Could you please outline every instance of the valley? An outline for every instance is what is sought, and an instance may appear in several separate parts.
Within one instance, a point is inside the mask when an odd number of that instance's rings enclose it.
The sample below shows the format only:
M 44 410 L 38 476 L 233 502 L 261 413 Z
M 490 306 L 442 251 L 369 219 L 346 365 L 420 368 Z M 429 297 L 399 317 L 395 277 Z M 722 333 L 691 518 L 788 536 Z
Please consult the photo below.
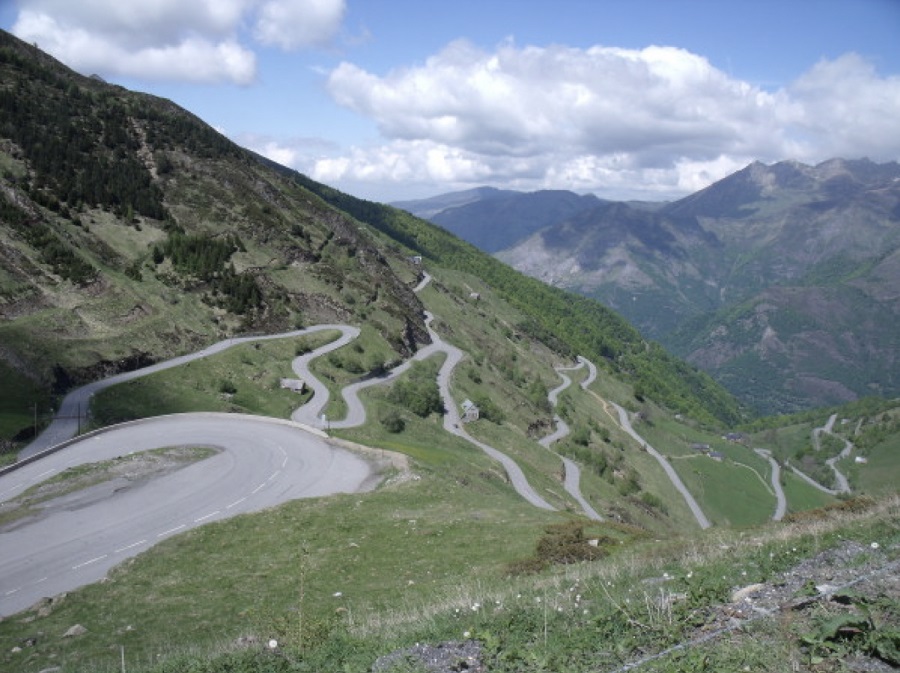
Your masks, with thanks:
M 368 671 L 385 655 L 399 652 L 390 673 L 421 670 L 401 655 L 418 644 L 477 653 L 491 672 L 617 670 L 647 658 L 666 670 L 727 669 L 774 660 L 782 671 L 806 652 L 800 632 L 775 629 L 772 620 L 746 621 L 748 586 L 765 585 L 770 607 L 793 600 L 777 587 L 800 586 L 824 611 L 837 612 L 828 592 L 796 581 L 806 564 L 853 563 L 889 594 L 882 610 L 893 615 L 895 597 L 880 578 L 897 561 L 900 407 L 891 392 L 894 259 L 863 232 L 825 240 L 811 235 L 828 223 L 808 203 L 805 234 L 826 249 L 840 242 L 854 264 L 822 255 L 795 284 L 792 255 L 807 240 L 796 231 L 755 252 L 751 238 L 784 203 L 760 197 L 763 185 L 802 201 L 793 186 L 822 168 L 756 166 L 692 200 L 666 205 L 609 202 L 564 192 L 529 196 L 490 188 L 447 197 L 430 210 L 464 210 L 496 197 L 491 211 L 517 220 L 516 231 L 558 253 L 548 285 L 403 209 L 360 199 L 241 148 L 172 102 L 83 77 L 5 32 L 0 35 L 0 458 L 0 670 L 97 673 Z M 856 372 L 855 352 L 872 356 L 860 378 L 879 398 L 834 372 L 804 371 L 804 382 L 840 393 L 815 407 L 813 395 L 786 401 L 773 381 L 802 355 L 787 335 L 797 333 Z M 647 317 L 708 327 L 717 339 L 741 330 L 767 347 L 742 351 L 730 342 L 690 346 L 692 365 L 645 334 Z M 574 269 L 563 250 L 598 222 L 603 231 L 580 251 L 576 266 L 628 282 L 606 302 L 557 287 Z M 879 190 L 846 183 L 845 174 L 888 174 L 892 167 L 834 163 L 827 192 L 843 185 L 857 210 Z M 705 629 L 720 634 L 727 614 L 755 635 L 676 648 Z M 191 453 L 184 463 L 130 474 L 127 461 L 150 463 L 159 450 Z M 714 359 L 742 376 L 730 392 L 698 366 Z M 838 345 L 812 329 L 807 306 L 848 334 Z M 564 224 L 550 232 L 537 228 L 546 196 Z M 70 492 L 36 504 L 28 498 L 72 477 Z M 872 622 L 871 643 L 891 642 L 891 628 Z M 875 202 L 886 213 L 893 207 L 893 185 L 885 185 Z M 677 260 L 679 267 L 655 272 L 644 258 Z M 757 414 L 761 400 L 779 410 L 804 409 L 784 416 Z M 876 336 L 854 337 L 878 309 Z M 796 629 L 813 629 L 814 614 L 799 611 Z M 766 370 L 747 363 L 748 353 L 766 355 Z M 630 305 L 643 333 L 620 315 Z M 866 296 L 850 313 L 842 299 Z M 621 216 L 631 224 L 625 233 L 611 226 Z M 815 284 L 838 277 L 840 289 Z
M 398 204 L 443 226 L 528 275 L 599 300 L 623 314 L 647 336 L 707 372 L 753 410 L 768 415 L 839 404 L 870 395 L 896 397 L 898 364 L 897 250 L 900 233 L 900 166 L 895 162 L 835 159 L 811 166 L 788 160 L 768 166 L 757 162 L 679 201 L 654 203 L 611 202 L 569 192 L 521 192 L 477 190 Z

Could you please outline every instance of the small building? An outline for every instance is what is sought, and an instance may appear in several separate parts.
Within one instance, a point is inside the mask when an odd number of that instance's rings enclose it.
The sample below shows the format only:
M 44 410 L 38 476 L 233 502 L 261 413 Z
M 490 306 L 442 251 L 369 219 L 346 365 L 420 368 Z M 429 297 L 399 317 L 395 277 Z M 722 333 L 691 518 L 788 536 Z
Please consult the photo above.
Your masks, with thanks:
M 282 378 L 280 381 L 280 387 L 283 389 L 287 389 L 299 394 L 305 393 L 306 387 L 304 380 L 298 379 Z
M 416 255 L 409 258 L 411 262 L 415 265 L 421 265 L 422 261 L 422 256 L 418 255 Z
M 467 399 L 461 404 L 462 412 L 461 420 L 465 423 L 471 422 L 479 419 L 480 415 L 480 411 L 477 405 L 475 405 L 471 400 Z
M 693 443 L 690 448 L 695 451 L 704 453 L 708 452 L 711 448 L 709 444 L 705 443 Z
M 860 456 L 856 456 L 854 460 L 856 464 L 866 464 L 868 461 L 866 457 Z
M 480 300 L 480 293 L 476 292 L 472 291 L 474 292 L 470 292 L 469 298 L 473 301 L 477 302 L 478 301 Z
M 723 453 L 718 451 L 710 451 L 708 455 L 715 460 L 720 462 L 725 459 L 723 458 L 725 457 Z
M 731 442 L 739 443 L 743 442 L 744 438 L 744 434 L 737 432 L 733 432 L 725 435 L 723 438 Z

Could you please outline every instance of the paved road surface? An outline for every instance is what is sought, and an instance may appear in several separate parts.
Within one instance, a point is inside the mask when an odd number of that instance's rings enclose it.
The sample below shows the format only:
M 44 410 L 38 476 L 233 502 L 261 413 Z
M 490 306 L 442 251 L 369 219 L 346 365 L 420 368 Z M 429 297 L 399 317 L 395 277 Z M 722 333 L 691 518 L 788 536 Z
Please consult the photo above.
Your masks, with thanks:
M 347 337 L 347 331 L 354 331 L 358 334 L 356 328 L 339 325 L 318 325 L 308 328 L 275 335 L 233 338 L 224 340 L 193 353 L 181 356 L 136 370 L 122 373 L 79 387 L 66 395 L 53 421 L 37 438 L 20 452 L 19 459 L 28 458 L 72 438 L 77 434 L 79 427 L 78 416 L 84 414 L 89 407 L 91 397 L 96 393 L 108 387 L 216 354 L 242 343 L 297 337 L 325 330 L 341 330 Z M 321 354 L 338 347 L 328 343 L 323 349 L 317 349 L 314 353 Z
M 569 458 L 559 455 L 565 467 L 564 489 L 578 502 L 586 516 L 594 520 L 602 521 L 603 517 L 597 513 L 583 495 L 580 489 L 580 481 L 581 475 L 579 466 Z M 552 406 L 556 407 L 559 394 L 571 385 L 571 379 L 563 371 L 573 371 L 582 368 L 588 360 L 579 357 L 579 364 L 573 367 L 555 367 L 563 382 L 555 388 L 548 392 L 548 400 Z M 538 441 L 541 445 L 549 449 L 552 444 L 568 435 L 570 431 L 568 426 L 561 417 L 555 414 L 553 418 L 556 428 L 552 433 Z
M 438 345 L 447 356 L 438 373 L 438 384 L 441 396 L 444 401 L 445 411 L 443 426 L 446 431 L 464 439 L 481 449 L 489 456 L 503 465 L 513 487 L 526 501 L 539 508 L 549 510 L 556 510 L 535 491 L 516 462 L 504 453 L 474 438 L 465 431 L 460 418 L 459 409 L 450 392 L 450 380 L 453 370 L 463 357 L 463 352 L 456 347 L 443 341 L 431 326 L 432 316 L 427 314 L 426 325 L 431 336 L 433 345 Z
M 292 499 L 361 490 L 374 483 L 370 465 L 359 457 L 325 443 L 323 434 L 313 430 L 328 399 L 328 389 L 308 370 L 309 361 L 353 341 L 360 333 L 356 327 L 328 324 L 277 335 L 228 339 L 193 353 L 83 386 L 67 394 L 52 424 L 19 455 L 34 460 L 0 477 L 0 504 L 66 468 L 163 446 L 184 445 L 214 446 L 223 450 L 216 456 L 135 487 L 112 493 L 97 489 L 79 494 L 77 498 L 94 497 L 69 510 L 59 508 L 36 522 L 24 522 L 0 535 L 0 616 L 16 613 L 43 598 L 101 579 L 109 569 L 166 537 L 215 520 L 269 507 Z M 76 412 L 87 409 L 91 396 L 104 388 L 218 353 L 238 343 L 300 336 L 324 330 L 340 331 L 340 338 L 292 361 L 293 370 L 314 390 L 313 400 L 292 415 L 292 422 L 234 414 L 184 414 L 156 417 L 105 429 L 68 443 L 65 449 L 36 458 L 38 454 L 70 440 L 78 431 Z M 503 465 L 515 490 L 535 507 L 554 510 L 529 484 L 520 467 L 505 454 L 471 437 L 461 426 L 458 409 L 449 391 L 450 376 L 464 353 L 446 342 L 430 327 L 434 316 L 425 314 L 432 344 L 420 350 L 413 359 L 423 359 L 440 352 L 447 356 L 438 374 L 438 385 L 447 410 L 444 429 L 471 442 Z M 348 427 L 365 423 L 365 411 L 358 399 L 359 389 L 395 378 L 412 364 L 408 361 L 383 378 L 351 386 L 344 391 L 349 416 L 332 427 Z M 432 278 L 426 273 L 416 290 L 424 288 Z
M 711 523 L 705 515 L 676 472 L 667 459 L 644 440 L 633 428 L 626 410 L 619 405 L 613 402 L 609 403 L 616 409 L 622 428 L 645 448 L 649 454 L 655 458 L 663 469 L 676 489 L 681 494 L 701 528 L 705 529 L 710 527 Z
M 854 447 L 852 443 L 842 438 L 844 442 L 844 447 L 838 455 L 824 461 L 834 472 L 838 487 L 834 490 L 821 484 L 792 465 L 791 468 L 793 472 L 818 489 L 833 496 L 843 493 L 850 493 L 851 489 L 848 479 L 836 466 L 837 461 L 849 457 Z M 838 414 L 832 414 L 823 426 L 812 429 L 812 438 L 813 446 L 816 451 L 821 451 L 821 434 L 825 433 L 837 436 L 832 430 Z
M 772 456 L 771 451 L 760 448 L 755 448 L 754 451 L 763 458 L 768 460 L 772 469 L 771 478 L 771 484 L 774 490 L 776 497 L 776 508 L 772 518 L 773 521 L 781 521 L 786 514 L 787 502 L 780 480 L 780 476 L 781 468 L 779 464 Z
M 163 477 L 111 493 L 96 488 L 79 494 L 72 501 L 70 510 L 62 507 L 42 519 L 0 533 L 0 616 L 10 615 L 34 604 L 37 600 L 101 579 L 111 567 L 145 550 L 166 537 L 212 521 L 273 506 L 292 499 L 363 490 L 373 483 L 372 467 L 358 456 L 325 443 L 324 439 L 289 422 L 234 414 L 203 413 L 158 417 L 123 425 L 94 435 L 71 446 L 0 477 L 0 503 L 73 465 L 99 461 L 162 446 L 187 445 L 217 446 L 223 452 Z

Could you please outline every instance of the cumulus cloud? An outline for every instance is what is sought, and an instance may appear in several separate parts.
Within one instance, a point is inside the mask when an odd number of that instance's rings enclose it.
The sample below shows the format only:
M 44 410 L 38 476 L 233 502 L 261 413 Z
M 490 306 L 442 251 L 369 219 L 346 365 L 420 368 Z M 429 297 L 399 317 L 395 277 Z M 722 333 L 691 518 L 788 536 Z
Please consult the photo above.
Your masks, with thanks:
M 277 46 L 288 50 L 306 46 L 319 46 L 327 43 L 338 30 L 343 19 L 345 8 L 343 0 L 271 0 L 261 5 L 254 32 L 257 39 L 264 44 Z
M 20 38 L 32 42 L 79 71 L 151 79 L 196 82 L 231 82 L 244 86 L 254 81 L 257 67 L 254 46 L 259 44 L 288 50 L 325 44 L 336 34 L 344 13 L 346 0 L 143 0 L 137 3 L 118 0 L 19 0 L 20 10 L 12 30 Z M 245 24 L 254 26 L 251 34 L 256 43 L 241 33 Z
M 235 142 L 263 156 L 284 166 L 307 172 L 321 157 L 335 153 L 338 147 L 335 143 L 318 138 L 298 137 L 286 139 L 280 139 L 265 134 L 243 133 L 234 137 Z
M 855 54 L 819 63 L 789 87 L 771 93 L 728 75 L 700 56 L 679 48 L 654 46 L 636 50 L 599 46 L 583 49 L 560 46 L 519 48 L 511 40 L 488 52 L 458 40 L 417 67 L 403 68 L 379 76 L 351 63 L 342 63 L 329 74 L 328 89 L 336 102 L 374 120 L 386 142 L 384 147 L 354 150 L 351 156 L 324 161 L 316 167 L 316 175 L 347 180 L 395 175 L 398 166 L 416 166 L 407 175 L 419 180 L 442 174 L 458 186 L 482 180 L 485 170 L 495 185 L 502 178 L 535 188 L 560 187 L 605 193 L 622 187 L 625 181 L 649 195 L 671 196 L 700 188 L 754 160 L 820 160 L 839 155 L 894 159 L 900 156 L 900 80 L 879 77 L 870 64 Z M 425 158 L 433 152 L 455 159 L 442 164 L 441 172 L 429 167 Z

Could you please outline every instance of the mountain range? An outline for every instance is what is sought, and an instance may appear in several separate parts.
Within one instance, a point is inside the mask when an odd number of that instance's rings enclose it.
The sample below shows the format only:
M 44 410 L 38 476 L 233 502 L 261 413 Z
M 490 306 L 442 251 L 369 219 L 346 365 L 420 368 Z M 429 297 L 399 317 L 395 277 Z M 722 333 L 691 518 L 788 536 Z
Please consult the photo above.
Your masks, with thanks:
M 834 159 L 811 167 L 791 160 L 768 166 L 757 162 L 681 200 L 659 204 L 612 202 L 566 192 L 509 193 L 475 189 L 464 194 L 477 197 L 454 203 L 450 196 L 404 204 L 435 222 L 478 245 L 518 269 L 551 284 L 595 298 L 624 315 L 646 335 L 711 374 L 746 404 L 764 413 L 787 412 L 848 401 L 867 395 L 897 396 L 900 389 L 900 164 Z M 440 203 L 454 204 L 435 211 Z
M 355 365 L 361 373 L 382 369 L 386 360 L 401 360 L 429 341 L 422 302 L 411 290 L 419 270 L 409 259 L 422 259 L 435 275 L 438 267 L 465 274 L 469 285 L 479 282 L 499 293 L 518 315 L 506 329 L 545 345 L 566 359 L 578 354 L 606 362 L 611 372 L 663 404 L 707 421 L 735 422 L 738 404 L 706 376 L 646 342 L 624 319 L 599 304 L 549 287 L 515 271 L 445 231 L 400 210 L 347 195 L 243 149 L 170 101 L 126 90 L 73 72 L 34 47 L 2 32 L 0 42 L 0 365 L 4 380 L 34 387 L 36 399 L 27 406 L 48 407 L 50 396 L 95 378 L 189 351 L 235 334 L 285 331 L 301 325 L 332 322 L 364 324 L 385 343 L 379 355 Z M 10 424 L 34 426 L 20 394 L 9 401 L 21 405 Z
M 42 599 L 20 615 L 0 619 L 0 669 L 28 673 L 53 670 L 206 671 L 421 670 L 401 649 L 432 642 L 450 668 L 483 669 L 476 659 L 458 657 L 455 643 L 483 650 L 491 670 L 578 672 L 625 666 L 697 633 L 702 641 L 735 615 L 734 587 L 782 586 L 773 615 L 810 585 L 808 557 L 839 543 L 888 565 L 897 546 L 898 402 L 869 399 L 826 412 L 754 419 L 725 388 L 639 331 L 607 304 L 526 275 L 447 230 L 401 209 L 356 198 L 243 149 L 174 103 L 77 74 L 34 47 L 0 31 L 0 466 L 11 462 L 53 414 L 79 430 L 100 430 L 118 457 L 75 465 L 60 445 L 60 471 L 36 460 L 33 480 L 9 464 L 0 517 L 0 534 L 23 532 L 0 549 L 23 551 L 13 540 L 36 540 L 63 576 L 102 561 L 116 564 L 103 581 Z M 841 264 L 828 263 L 803 230 L 790 238 L 761 216 L 789 206 L 802 212 L 817 169 L 797 166 L 784 187 L 767 173 L 791 167 L 754 167 L 730 188 L 671 204 L 616 203 L 560 191 L 525 195 L 482 188 L 427 204 L 435 218 L 483 210 L 515 220 L 517 241 L 506 243 L 500 222 L 480 244 L 559 257 L 559 276 L 623 285 L 609 305 L 643 308 L 676 335 L 697 333 L 742 293 L 726 325 L 740 324 L 754 297 L 769 292 L 762 316 L 782 316 L 777 293 L 824 292 L 822 313 L 837 321 L 843 292 L 861 294 L 860 322 L 880 306 L 884 340 L 896 321 L 896 253 L 875 254 L 896 231 L 894 214 L 834 225 Z M 86 502 L 133 510 L 132 494 L 164 479 L 197 496 L 202 515 L 177 526 L 153 504 L 145 512 L 160 531 L 107 553 L 74 536 L 85 560 L 60 553 L 55 534 L 34 535 L 32 525 L 47 516 L 71 523 L 91 517 Z M 232 517 L 227 510 L 282 489 L 287 459 L 305 461 L 309 433 L 373 461 L 372 489 L 297 500 Z M 199 411 L 225 414 L 261 481 L 216 452 L 217 433 L 189 434 L 202 445 L 142 451 L 123 434 L 103 432 L 115 423 Z M 891 166 L 840 162 L 831 168 L 882 181 L 878 190 L 857 176 L 818 189 L 847 213 L 897 213 Z M 734 650 L 730 636 L 719 659 L 697 652 L 716 671 L 740 662 L 767 667 L 772 651 L 795 663 L 811 624 L 786 631 L 789 642 L 753 641 L 754 659 Z M 73 411 L 61 397 L 81 384 L 132 369 L 142 374 L 95 393 Z M 214 510 L 204 483 L 218 458 L 231 465 L 226 507 Z M 0 598 L 50 592 L 50 574 L 27 586 L 0 573 Z M 358 427 L 336 427 L 351 406 L 340 393 L 372 383 L 357 399 L 367 412 Z M 247 428 L 245 415 L 272 419 L 288 433 L 275 443 Z M 311 397 L 323 429 L 289 423 Z M 838 569 L 858 589 L 861 556 L 843 554 Z M 826 226 L 825 207 L 808 207 L 808 229 Z M 451 408 L 476 409 L 463 430 Z M 864 635 L 867 643 L 893 643 L 887 630 Z M 152 374 L 143 367 L 189 353 Z M 791 336 L 783 323 L 766 344 Z M 198 463 L 175 465 L 170 450 Z M 284 376 L 305 376 L 315 392 Z M 753 254 L 748 240 L 774 249 Z M 717 532 L 690 535 L 710 524 Z

